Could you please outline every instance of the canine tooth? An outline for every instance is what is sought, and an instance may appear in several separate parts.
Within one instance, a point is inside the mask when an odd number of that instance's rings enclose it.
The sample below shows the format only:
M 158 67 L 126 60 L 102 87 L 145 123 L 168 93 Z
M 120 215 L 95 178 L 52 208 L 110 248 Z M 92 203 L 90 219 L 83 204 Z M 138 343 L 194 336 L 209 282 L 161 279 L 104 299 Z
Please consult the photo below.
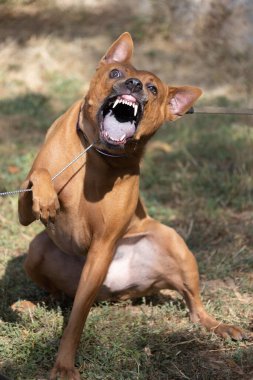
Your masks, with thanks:
M 138 115 L 137 114 L 138 109 L 138 105 L 136 105 L 138 104 L 134 105 L 134 116 Z
M 116 100 L 113 105 L 113 108 L 115 108 L 120 101 L 121 100 L 117 99 Z

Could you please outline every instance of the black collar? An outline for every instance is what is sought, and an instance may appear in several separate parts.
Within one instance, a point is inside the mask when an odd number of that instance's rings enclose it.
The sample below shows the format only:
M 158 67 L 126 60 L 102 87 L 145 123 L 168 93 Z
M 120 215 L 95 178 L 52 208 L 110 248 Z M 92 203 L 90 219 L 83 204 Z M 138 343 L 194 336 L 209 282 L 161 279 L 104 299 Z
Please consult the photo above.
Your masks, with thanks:
M 116 158 L 125 158 L 129 156 L 126 154 L 118 155 L 110 153 L 107 152 L 107 151 L 99 149 L 95 147 L 94 148 L 95 150 L 102 155 L 109 157 Z

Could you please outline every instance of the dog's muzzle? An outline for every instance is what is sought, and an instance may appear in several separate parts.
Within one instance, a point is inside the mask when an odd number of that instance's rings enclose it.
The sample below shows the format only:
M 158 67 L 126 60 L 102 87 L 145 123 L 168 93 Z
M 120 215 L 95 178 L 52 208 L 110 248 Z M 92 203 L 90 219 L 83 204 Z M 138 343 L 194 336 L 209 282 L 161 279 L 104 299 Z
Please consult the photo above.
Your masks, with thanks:
M 122 83 L 116 83 L 110 96 L 106 98 L 100 110 L 98 115 L 100 127 L 100 134 L 101 140 L 107 144 L 115 146 L 123 147 L 129 139 L 133 138 L 139 123 L 143 115 L 144 107 L 146 102 L 146 98 L 143 92 L 143 86 L 140 80 L 133 78 L 129 78 Z

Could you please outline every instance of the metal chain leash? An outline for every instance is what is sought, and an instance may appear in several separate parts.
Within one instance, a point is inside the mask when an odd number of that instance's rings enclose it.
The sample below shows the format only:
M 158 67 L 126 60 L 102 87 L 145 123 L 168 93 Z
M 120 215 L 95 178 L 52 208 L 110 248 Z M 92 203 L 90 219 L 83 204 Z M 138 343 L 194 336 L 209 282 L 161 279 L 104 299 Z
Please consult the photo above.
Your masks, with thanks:
M 4 192 L 0 192 L 0 196 L 9 196 L 16 195 L 20 193 L 32 191 L 32 189 L 21 189 L 17 190 Z
M 57 173 L 52 177 L 52 181 L 53 181 L 80 158 L 91 148 L 93 147 L 94 143 L 92 143 L 82 152 L 77 156 L 70 162 Z M 17 190 L 4 192 L 0 192 L 0 196 L 9 196 L 16 195 L 21 193 L 28 192 L 32 191 L 32 189 L 19 189 Z
M 252 116 L 253 114 L 253 109 L 249 108 L 243 108 L 237 109 L 228 107 L 224 107 L 216 106 L 218 107 L 210 106 L 198 106 L 196 107 L 192 107 L 185 113 L 190 114 L 198 114 L 202 115 L 206 114 L 207 115 L 211 114 L 216 115 L 237 115 L 244 116 L 242 115 L 248 116 Z

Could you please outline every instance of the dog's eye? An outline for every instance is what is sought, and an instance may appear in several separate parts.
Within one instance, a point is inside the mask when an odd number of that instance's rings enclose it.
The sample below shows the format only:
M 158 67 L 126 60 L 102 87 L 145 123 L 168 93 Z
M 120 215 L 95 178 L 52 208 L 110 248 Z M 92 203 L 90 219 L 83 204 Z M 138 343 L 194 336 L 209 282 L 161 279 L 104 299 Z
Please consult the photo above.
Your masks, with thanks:
M 157 86 L 151 85 L 153 84 L 148 84 L 147 87 L 150 92 L 154 95 L 157 95 L 158 91 L 156 87 Z
M 119 70 L 115 69 L 113 69 L 110 73 L 110 75 L 109 73 L 110 78 L 118 78 L 122 76 L 122 74 Z

